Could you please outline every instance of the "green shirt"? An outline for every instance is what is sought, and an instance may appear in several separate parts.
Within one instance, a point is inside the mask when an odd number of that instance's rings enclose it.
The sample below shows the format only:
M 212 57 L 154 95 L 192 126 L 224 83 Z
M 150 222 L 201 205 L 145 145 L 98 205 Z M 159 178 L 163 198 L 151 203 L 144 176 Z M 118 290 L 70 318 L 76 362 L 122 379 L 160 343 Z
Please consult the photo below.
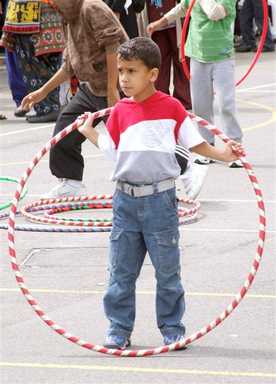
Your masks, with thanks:
M 233 55 L 234 24 L 236 13 L 236 0 L 218 0 L 217 2 L 223 5 L 227 13 L 225 18 L 218 21 L 213 21 L 209 19 L 200 6 L 199 2 L 196 2 L 192 10 L 188 36 L 185 48 L 185 54 L 190 57 L 204 63 L 220 61 L 229 58 Z M 186 8 L 188 8 L 191 0 L 183 0 Z

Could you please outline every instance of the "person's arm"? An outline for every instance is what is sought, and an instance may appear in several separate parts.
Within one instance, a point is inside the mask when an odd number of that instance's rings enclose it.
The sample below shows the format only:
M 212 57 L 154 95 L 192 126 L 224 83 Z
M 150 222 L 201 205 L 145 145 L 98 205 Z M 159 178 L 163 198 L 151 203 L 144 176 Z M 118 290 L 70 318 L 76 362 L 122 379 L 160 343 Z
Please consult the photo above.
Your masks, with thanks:
M 34 104 L 38 103 L 47 97 L 48 94 L 55 89 L 64 82 L 70 79 L 70 75 L 66 70 L 64 66 L 62 66 L 50 80 L 42 86 L 42 87 L 35 91 L 30 93 L 24 97 L 21 103 L 21 106 L 23 110 L 30 110 Z
M 167 26 L 173 22 L 178 18 L 183 17 L 185 16 L 186 12 L 185 2 L 183 1 L 182 1 L 178 4 L 163 16 L 163 17 L 156 21 L 151 23 L 147 26 L 147 32 L 150 37 L 155 31 L 156 31 Z
M 230 141 L 226 143 L 224 147 L 220 149 L 216 147 L 210 145 L 206 142 L 203 142 L 198 145 L 194 147 L 190 148 L 191 151 L 203 156 L 211 158 L 220 161 L 229 162 L 233 161 L 238 160 L 240 156 L 244 156 L 245 155 L 243 147 L 241 144 L 236 142 L 232 140 L 230 140 Z
M 213 21 L 218 21 L 226 17 L 227 16 L 227 12 L 224 6 L 223 5 L 218 3 L 214 0 L 199 0 L 200 5 L 202 9 L 209 19 Z
M 189 117 L 181 104 L 179 104 L 178 110 L 176 116 L 178 121 L 182 122 L 180 128 L 178 135 L 178 144 L 190 149 L 190 151 L 206 157 L 212 158 L 219 161 L 231 162 L 232 161 L 238 160 L 239 156 L 244 156 L 244 150 L 241 144 L 231 140 L 227 144 L 226 143 L 222 149 L 212 146 L 206 142 L 200 134 L 198 130 L 198 125 Z
M 118 79 L 117 58 L 117 53 L 113 52 L 106 52 L 107 70 L 107 94 L 108 106 L 110 107 L 116 104 L 116 102 L 120 100 L 120 97 L 119 92 L 117 88 L 118 84 Z

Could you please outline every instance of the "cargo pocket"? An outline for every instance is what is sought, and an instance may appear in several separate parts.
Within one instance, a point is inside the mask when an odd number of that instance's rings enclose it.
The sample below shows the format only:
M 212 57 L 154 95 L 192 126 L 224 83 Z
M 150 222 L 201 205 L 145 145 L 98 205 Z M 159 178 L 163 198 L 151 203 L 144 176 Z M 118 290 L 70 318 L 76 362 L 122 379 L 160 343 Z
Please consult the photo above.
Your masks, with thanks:
M 110 236 L 110 247 L 109 258 L 109 262 L 111 269 L 115 267 L 120 261 L 119 260 L 119 250 L 120 246 L 122 247 L 122 244 L 118 244 L 120 243 L 120 239 L 122 235 L 123 231 L 123 229 L 117 228 L 113 228 L 111 233 Z M 121 251 L 122 253 L 122 249 L 121 248 Z
M 157 250 L 156 248 L 157 256 L 156 254 L 157 262 L 157 267 L 161 272 L 166 273 L 173 273 L 178 271 L 180 267 L 179 236 L 179 232 L 170 230 L 168 231 L 162 232 L 155 234 L 156 239 L 157 243 Z

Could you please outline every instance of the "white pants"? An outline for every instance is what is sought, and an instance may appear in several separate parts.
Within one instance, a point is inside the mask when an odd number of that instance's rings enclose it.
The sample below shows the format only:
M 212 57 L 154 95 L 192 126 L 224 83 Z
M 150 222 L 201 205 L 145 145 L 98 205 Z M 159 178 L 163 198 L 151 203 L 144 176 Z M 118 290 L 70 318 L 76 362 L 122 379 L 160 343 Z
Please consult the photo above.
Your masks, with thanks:
M 190 64 L 191 76 L 191 95 L 193 112 L 198 116 L 201 117 L 214 125 L 214 100 L 216 99 L 219 111 L 219 123 L 218 128 L 222 130 L 229 138 L 241 143 L 242 139 L 242 132 L 239 124 L 236 118 L 235 97 L 235 86 L 234 59 L 227 59 L 222 61 L 209 63 L 203 63 L 191 58 Z M 214 137 L 212 133 L 205 128 L 199 128 L 202 135 L 209 143 L 214 143 Z

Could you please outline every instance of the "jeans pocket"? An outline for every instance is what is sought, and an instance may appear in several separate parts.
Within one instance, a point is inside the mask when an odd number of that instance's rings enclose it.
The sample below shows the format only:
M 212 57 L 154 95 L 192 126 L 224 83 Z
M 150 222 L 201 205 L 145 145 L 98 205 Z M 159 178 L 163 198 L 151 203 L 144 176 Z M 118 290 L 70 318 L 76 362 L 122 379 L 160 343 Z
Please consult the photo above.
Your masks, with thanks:
M 111 233 L 110 236 L 110 249 L 109 260 L 110 266 L 111 268 L 116 266 L 118 262 L 119 254 L 119 246 L 120 238 L 123 232 L 123 229 L 117 228 L 113 228 Z
M 167 274 L 178 272 L 180 268 L 180 263 L 179 240 L 179 232 L 175 230 L 168 230 L 170 231 L 165 231 L 155 234 L 157 242 L 157 250 L 156 248 L 157 256 L 157 267 L 160 272 Z

